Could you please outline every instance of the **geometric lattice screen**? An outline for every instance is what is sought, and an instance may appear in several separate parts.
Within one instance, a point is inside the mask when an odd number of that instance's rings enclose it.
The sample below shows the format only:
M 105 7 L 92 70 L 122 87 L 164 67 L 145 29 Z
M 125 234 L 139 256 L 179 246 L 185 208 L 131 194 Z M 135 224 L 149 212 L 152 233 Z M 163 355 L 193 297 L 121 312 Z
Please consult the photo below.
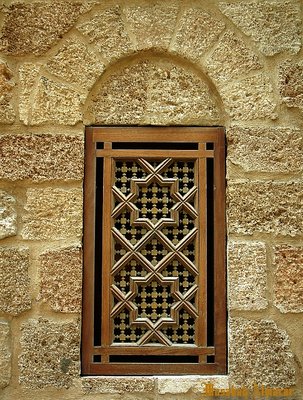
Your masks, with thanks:
M 83 318 L 82 333 L 82 371 L 84 375 L 146 374 L 225 373 L 226 362 L 225 236 L 224 201 L 224 130 L 220 128 L 94 128 L 86 129 L 85 193 Z

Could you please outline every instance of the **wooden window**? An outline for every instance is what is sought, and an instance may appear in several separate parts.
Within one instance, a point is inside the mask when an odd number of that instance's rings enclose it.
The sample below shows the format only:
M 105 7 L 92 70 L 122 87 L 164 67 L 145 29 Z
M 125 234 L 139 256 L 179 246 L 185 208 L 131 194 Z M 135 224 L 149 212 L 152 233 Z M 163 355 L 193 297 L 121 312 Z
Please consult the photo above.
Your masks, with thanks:
M 84 270 L 82 348 L 82 375 L 213 374 L 224 374 L 226 369 L 225 209 L 224 205 L 225 177 L 225 144 L 223 128 L 155 127 L 147 128 L 91 127 L 86 130 L 85 194 L 84 222 Z

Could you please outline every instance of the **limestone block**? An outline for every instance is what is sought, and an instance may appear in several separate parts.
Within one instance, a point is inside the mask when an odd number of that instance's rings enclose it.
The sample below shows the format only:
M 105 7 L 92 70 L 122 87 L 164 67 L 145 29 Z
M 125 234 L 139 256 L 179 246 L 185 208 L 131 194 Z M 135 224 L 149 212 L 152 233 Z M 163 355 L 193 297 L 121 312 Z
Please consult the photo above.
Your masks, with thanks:
M 52 250 L 47 251 L 40 255 L 39 259 L 40 263 L 40 293 L 39 300 L 49 303 L 52 309 L 56 311 L 73 313 L 81 311 L 82 281 L 82 254 L 81 249 L 78 245 L 69 247 Z
M 252 234 L 257 232 L 270 233 L 277 235 L 288 235 L 293 236 L 302 234 L 303 223 L 302 206 L 303 184 L 296 182 L 277 182 L 267 181 L 263 182 L 259 181 L 254 182 L 245 181 L 241 182 L 230 182 L 228 189 L 228 225 L 230 233 L 247 234 Z
M 300 26 L 301 22 L 300 15 L 300 7 L 298 3 L 291 1 L 275 1 L 271 0 L 269 1 L 258 1 L 250 2 L 244 1 L 237 3 L 227 3 L 223 2 L 219 4 L 221 11 L 240 29 L 248 36 L 250 36 L 260 51 L 268 57 L 281 52 L 287 51 L 293 54 L 297 53 L 300 49 L 301 45 L 300 34 Z
M 211 55 L 208 57 L 206 65 L 207 70 L 211 78 L 213 79 L 219 84 L 223 85 L 227 83 L 232 79 L 238 78 L 239 76 L 248 74 L 249 72 L 260 69 L 263 65 L 256 53 L 249 48 L 241 38 L 237 37 L 232 31 L 227 31 L 221 38 Z
M 31 309 L 30 288 L 30 281 L 28 273 L 29 265 L 29 254 L 28 249 L 20 248 L 10 248 L 2 247 L 0 250 L 0 310 L 13 315 L 17 315 L 26 310 Z
M 274 127 L 270 128 L 264 127 L 241 127 L 233 124 L 227 131 L 228 151 L 228 160 L 232 163 L 241 167 L 246 171 L 268 172 L 285 173 L 298 172 L 302 171 L 303 165 L 303 141 L 301 133 L 299 129 L 287 127 Z
M 204 55 L 205 51 L 213 45 L 224 28 L 225 26 L 224 22 L 216 19 L 208 13 L 199 8 L 190 8 L 185 10 L 178 24 L 178 28 L 176 33 L 176 37 L 171 47 L 172 50 L 194 60 L 198 60 Z
M 47 78 L 42 76 L 39 80 L 36 94 L 33 99 L 32 112 L 32 117 L 30 121 L 30 125 L 38 125 L 46 122 L 64 125 L 73 125 L 82 120 L 82 105 L 84 101 L 84 97 L 74 90 L 63 84 L 55 82 Z
M 111 393 L 121 393 L 125 394 L 130 392 L 133 393 L 139 393 L 143 392 L 147 393 L 154 392 L 155 388 L 155 378 L 151 377 L 113 377 L 109 376 L 103 377 L 99 377 L 91 378 L 82 378 L 82 390 L 87 394 L 96 394 L 100 393 L 104 394 Z
M 274 263 L 275 269 L 274 294 L 275 298 L 274 303 L 279 310 L 284 313 L 290 312 L 295 313 L 303 312 L 303 247 L 298 247 L 287 245 L 279 245 L 274 247 Z
M 47 70 L 56 76 L 62 78 L 66 81 L 80 86 L 84 89 L 89 90 L 104 70 L 105 66 L 97 57 L 94 53 L 88 50 L 87 46 L 77 39 L 73 39 L 66 42 L 63 47 L 59 50 L 55 56 L 50 59 L 46 66 Z
M 12 98 L 12 90 L 14 86 L 12 79 L 13 75 L 11 71 L 8 67 L 6 63 L 0 60 L 0 122 L 9 124 L 14 122 L 15 118 L 15 113 L 11 102 Z
M 84 2 L 58 1 L 54 1 L 48 4 L 43 2 L 32 2 L 28 4 L 24 2 L 16 2 L 6 7 L 2 7 L 5 17 L 0 39 L 0 50 L 7 54 L 14 55 L 24 55 L 30 53 L 37 55 L 43 54 L 62 38 L 63 35 L 73 26 L 80 15 L 90 9 L 94 5 Z
M 267 276 L 266 265 L 266 248 L 263 243 L 251 242 L 242 243 L 233 241 L 229 243 L 228 250 L 228 281 L 229 285 L 228 290 L 229 307 L 232 309 L 247 310 L 260 310 L 266 308 L 268 303 L 266 297 Z
M 15 206 L 16 202 L 15 198 L 6 192 L 0 189 L 0 240 L 6 237 L 13 236 L 17 234 L 17 215 Z
M 289 60 L 283 63 L 282 63 L 279 69 L 279 84 L 280 94 L 284 103 L 289 107 L 298 107 L 303 111 L 303 61 L 296 62 L 289 61 Z
M 36 240 L 47 239 L 59 240 L 67 238 L 74 238 L 82 236 L 82 190 L 77 188 L 67 190 L 58 188 L 36 188 L 27 190 L 27 200 L 24 208 L 26 212 L 22 219 L 23 222 L 22 237 L 26 239 Z
M 175 395 L 182 394 L 186 394 L 190 391 L 194 393 L 205 393 L 206 385 L 211 385 L 215 389 L 229 389 L 229 376 L 190 376 L 185 376 L 179 377 L 172 377 L 162 376 L 158 377 L 158 390 L 161 395 L 166 394 L 171 394 Z
M 72 380 L 79 375 L 79 327 L 77 323 L 71 322 L 60 323 L 45 319 L 40 318 L 37 320 L 32 319 L 22 324 L 21 330 L 22 336 L 20 341 L 21 345 L 21 353 L 19 357 L 19 365 L 20 373 L 19 380 L 21 384 L 28 388 L 36 389 L 48 387 L 63 388 L 69 388 L 72 384 Z
M 120 6 L 115 6 L 98 13 L 88 22 L 81 24 L 77 27 L 79 31 L 88 37 L 89 42 L 93 44 L 100 52 L 103 58 L 107 60 L 111 60 L 120 58 L 133 51 L 133 47 L 122 19 Z
M 124 10 L 124 14 L 132 32 L 136 39 L 138 49 L 144 49 L 153 47 L 160 48 L 168 48 L 174 29 L 177 17 L 178 7 L 172 6 L 165 6 L 157 4 L 147 7 L 140 6 L 134 7 L 126 7 Z
M 9 325 L 6 321 L 0 320 L 0 389 L 1 389 L 9 385 L 10 380 L 11 376 L 11 349 L 9 335 L 10 330 L 9 329 Z
M 36 87 L 35 87 L 37 83 L 41 64 L 25 63 L 20 66 L 19 71 L 19 87 L 20 92 L 19 105 L 19 110 L 20 120 L 27 125 L 29 124 L 30 120 L 32 103 Z
M 290 341 L 287 333 L 278 327 L 275 322 L 268 320 L 253 321 L 242 318 L 234 318 L 230 320 L 229 337 L 229 367 L 231 382 L 242 387 L 251 387 L 255 385 L 262 385 L 272 387 L 289 387 L 295 384 L 295 371 L 294 358 L 290 348 Z
M 227 113 L 235 120 L 251 120 L 265 118 L 276 119 L 277 117 L 275 112 L 276 104 L 271 83 L 266 75 L 262 73 L 219 88 L 219 91 L 226 108 Z
M 83 177 L 83 162 L 84 148 L 83 137 L 70 135 L 52 134 L 24 134 L 22 135 L 9 134 L 0 136 L 0 178 L 14 181 L 17 180 L 29 179 L 36 182 L 52 180 L 81 180 Z

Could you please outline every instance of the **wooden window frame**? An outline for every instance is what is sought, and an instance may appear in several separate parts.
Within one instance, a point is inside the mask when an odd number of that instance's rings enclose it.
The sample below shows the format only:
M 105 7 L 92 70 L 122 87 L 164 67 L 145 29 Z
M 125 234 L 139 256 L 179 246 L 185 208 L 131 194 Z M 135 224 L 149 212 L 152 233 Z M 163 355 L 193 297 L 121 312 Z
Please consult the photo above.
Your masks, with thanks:
M 87 127 L 85 133 L 85 148 L 84 213 L 84 256 L 82 338 L 81 348 L 82 366 L 82 375 L 122 375 L 193 374 L 226 374 L 226 311 L 225 222 L 225 132 L 223 127 Z M 103 172 L 105 188 L 112 188 L 112 177 L 109 171 L 112 160 L 117 157 L 151 157 L 183 157 L 198 160 L 199 181 L 198 185 L 206 186 L 206 160 L 212 157 L 214 186 L 213 195 L 213 290 L 213 342 L 210 346 L 207 341 L 207 293 L 210 289 L 206 287 L 207 265 L 206 259 L 207 245 L 205 240 L 199 240 L 199 295 L 198 299 L 200 314 L 198 318 L 199 334 L 198 345 L 142 346 L 113 345 L 110 341 L 109 316 L 111 250 L 108 244 L 111 224 L 111 190 L 106 190 L 103 201 L 103 223 L 102 266 L 103 270 L 102 305 L 102 315 L 107 315 L 102 322 L 102 335 L 103 345 L 94 346 L 95 262 L 96 185 L 96 159 L 103 156 L 104 163 Z M 112 143 L 125 143 L 192 143 L 197 144 L 196 150 L 142 150 L 112 149 Z M 116 362 L 112 362 L 110 357 L 117 354 L 121 355 L 139 357 L 143 355 L 185 356 L 196 356 L 198 362 Z M 199 211 L 201 215 L 199 225 L 200 232 L 199 237 L 206 233 L 207 225 L 207 216 L 205 191 L 199 190 Z M 208 147 L 207 143 L 213 143 L 213 148 Z M 103 143 L 103 148 L 98 147 L 99 142 Z M 214 362 L 208 361 L 214 357 Z M 98 358 L 102 358 L 102 363 Z

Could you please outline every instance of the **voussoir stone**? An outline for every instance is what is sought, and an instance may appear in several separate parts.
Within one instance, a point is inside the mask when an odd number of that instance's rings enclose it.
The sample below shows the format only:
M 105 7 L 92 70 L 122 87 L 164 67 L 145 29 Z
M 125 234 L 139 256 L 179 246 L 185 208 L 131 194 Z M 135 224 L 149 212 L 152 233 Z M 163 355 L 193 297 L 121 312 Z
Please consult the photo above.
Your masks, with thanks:
M 87 22 L 81 24 L 77 27 L 80 32 L 88 38 L 89 42 L 93 44 L 100 52 L 103 58 L 108 61 L 120 58 L 134 51 L 134 47 L 130 40 L 121 15 L 121 9 L 118 5 L 107 9 L 95 15 Z
M 219 6 L 222 12 L 240 29 L 247 35 L 251 37 L 260 51 L 267 56 L 271 56 L 284 51 L 287 51 L 293 54 L 297 53 L 301 49 L 300 28 L 301 21 L 300 14 L 300 5 L 292 1 L 275 1 L 271 0 L 269 1 L 260 1 L 248 2 L 244 1 L 237 3 L 220 3 Z
M 262 73 L 258 74 L 238 81 L 218 88 L 226 108 L 227 113 L 235 120 L 240 120 L 242 121 L 267 118 L 270 119 L 277 119 L 277 114 L 275 113 L 276 103 L 273 92 L 273 88 L 267 76 Z
M 302 234 L 303 224 L 302 205 L 303 191 L 303 187 L 302 183 L 296 182 L 287 182 L 257 181 L 253 182 L 247 181 L 230 182 L 228 188 L 228 224 L 230 233 L 247 234 L 252 234 L 258 232 L 294 236 Z
M 14 85 L 12 80 L 13 76 L 12 72 L 4 61 L 0 60 L 0 122 L 6 124 L 6 123 L 10 124 L 14 122 L 15 118 L 15 112 L 11 103 L 12 99 L 12 92 Z
M 279 72 L 279 84 L 280 94 L 284 103 L 289 107 L 299 107 L 303 112 L 303 61 L 294 62 L 289 60 L 280 65 Z
M 178 24 L 175 40 L 173 42 L 171 46 L 172 50 L 187 57 L 195 60 L 199 60 L 204 55 L 205 51 L 213 45 L 219 35 L 223 30 L 225 26 L 224 22 L 217 19 L 202 9 L 198 8 L 189 8 L 184 11 Z
M 82 236 L 82 190 L 77 188 L 70 189 L 52 188 L 36 188 L 27 190 L 27 200 L 24 208 L 26 212 L 23 216 L 23 228 L 21 234 L 24 239 L 38 240 L 43 239 L 50 239 L 57 240 L 69 238 L 76 238 Z
M 30 263 L 29 260 L 29 251 L 25 248 L 20 248 L 0 247 L 0 310 L 13 315 L 17 315 L 26 310 L 31 309 L 30 286 L 30 281 L 28 271 Z
M 303 312 L 303 247 L 297 247 L 289 245 L 278 245 L 274 247 L 274 265 L 275 269 L 274 292 L 274 304 L 281 312 L 286 313 L 288 312 L 297 313 Z
M 290 348 L 290 341 L 288 335 L 284 330 L 279 328 L 274 321 L 268 320 L 262 320 L 258 321 L 241 318 L 232 318 L 229 327 L 229 367 L 231 382 L 235 385 L 243 387 L 253 387 L 253 385 L 275 387 L 289 387 L 295 384 L 295 369 L 294 358 Z
M 13 236 L 17 234 L 17 221 L 16 202 L 15 198 L 6 192 L 0 189 L 0 240 L 6 237 Z
M 239 76 L 247 74 L 252 71 L 261 69 L 263 65 L 256 53 L 248 47 L 243 40 L 238 37 L 231 31 L 226 31 L 207 60 L 206 66 L 209 76 L 219 84 L 223 85 L 227 83 L 232 79 L 238 78 Z
M 82 252 L 80 246 L 73 246 L 47 251 L 40 255 L 39 259 L 40 263 L 40 294 L 39 299 L 50 304 L 51 308 L 56 311 L 73 313 L 81 311 L 82 279 Z
M 288 172 L 298 172 L 302 171 L 303 165 L 303 139 L 299 129 L 287 127 L 242 127 L 237 125 L 233 125 L 227 130 L 228 152 L 228 159 L 232 164 L 240 166 L 246 171 L 269 172 L 285 173 Z
M 6 321 L 0 320 L 0 389 L 1 389 L 9 385 L 10 380 L 11 376 L 11 351 L 10 338 L 9 336 L 10 332 L 9 325 Z
M 49 134 L 25 134 L 21 135 L 9 134 L 0 136 L 0 178 L 13 181 L 18 180 L 29 179 L 38 182 L 52 180 L 81 180 L 83 177 L 83 162 L 84 144 L 83 137 L 71 135 Z
M 266 297 L 267 276 L 266 265 L 266 248 L 264 243 L 250 242 L 243 243 L 233 241 L 228 244 L 228 272 L 229 278 L 228 283 L 228 291 L 229 305 L 231 309 L 248 310 L 260 310 L 266 308 L 268 303 Z
M 93 4 L 77 2 L 63 1 L 54 1 L 50 3 L 34 2 L 28 4 L 24 2 L 16 2 L 6 7 L 2 6 L 2 10 L 5 14 L 4 23 L 2 30 L 0 40 L 0 50 L 9 55 L 24 55 L 30 53 L 37 55 L 43 54 L 62 38 L 62 37 L 75 23 L 80 15 L 91 8 Z
M 145 7 L 141 6 L 133 7 L 127 7 L 123 10 L 131 30 L 137 41 L 137 48 L 141 49 L 153 47 L 162 48 L 168 48 L 174 29 L 177 17 L 178 7 L 174 6 L 165 6 L 157 4 L 156 5 Z
M 37 320 L 32 319 L 27 322 L 23 323 L 21 328 L 22 334 L 20 342 L 21 344 L 21 353 L 19 357 L 19 365 L 20 373 L 19 380 L 21 384 L 28 388 L 36 389 L 48 387 L 61 388 L 69 388 L 72 384 L 73 379 L 79 376 L 79 327 L 77 323 L 73 322 L 67 322 L 61 323 L 41 318 Z
M 144 393 L 142 392 L 149 393 L 154 392 L 155 388 L 155 378 L 151 377 L 118 377 L 114 377 L 106 376 L 108 377 L 84 378 L 82 380 L 82 389 L 86 394 L 90 394 L 125 393 Z
M 57 53 L 54 57 L 52 57 L 46 65 L 47 70 L 56 76 L 64 79 L 66 81 L 78 85 L 84 89 L 89 90 L 104 70 L 105 66 L 92 51 L 88 50 L 87 46 L 78 40 L 74 39 L 66 42 L 62 48 Z

